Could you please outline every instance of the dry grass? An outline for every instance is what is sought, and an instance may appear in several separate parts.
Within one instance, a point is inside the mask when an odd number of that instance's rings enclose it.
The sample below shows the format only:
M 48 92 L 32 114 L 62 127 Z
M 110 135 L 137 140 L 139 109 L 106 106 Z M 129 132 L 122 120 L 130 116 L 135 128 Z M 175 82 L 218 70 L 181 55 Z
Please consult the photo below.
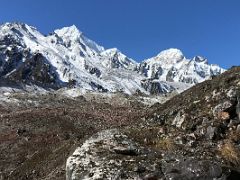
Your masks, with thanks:
M 219 112 L 218 115 L 218 119 L 223 120 L 221 121 L 225 121 L 229 119 L 230 119 L 230 114 L 227 112 L 226 112 L 222 111 L 224 112 Z
M 166 138 L 158 139 L 153 143 L 155 143 L 155 147 L 161 149 L 161 150 L 172 151 L 176 149 L 176 145 L 173 140 L 174 139 L 172 139 L 168 137 Z
M 234 142 L 238 142 L 240 139 L 240 132 L 235 131 L 231 131 L 229 135 L 229 139 L 230 139 Z
M 234 165 L 239 165 L 240 163 L 240 153 L 238 149 L 236 148 L 232 142 L 228 140 L 229 141 L 227 141 L 219 148 L 219 152 L 220 152 L 222 158 L 227 162 Z
M 146 127 L 142 128 L 134 127 L 130 127 L 132 128 L 128 128 L 125 130 L 125 134 L 129 135 L 128 136 L 133 138 L 134 140 L 142 145 L 151 146 L 151 147 L 155 145 L 155 139 L 158 139 L 159 137 L 160 134 L 161 136 L 162 128 L 160 127 Z
M 165 132 L 164 128 L 160 127 L 154 127 L 144 128 L 140 128 L 140 129 L 135 127 L 135 128 L 126 129 L 125 133 L 130 137 L 131 137 L 137 142 L 144 146 L 147 146 L 155 149 L 158 150 L 170 151 L 178 149 L 177 148 L 177 146 L 174 141 L 173 138 L 169 137 L 161 137 Z

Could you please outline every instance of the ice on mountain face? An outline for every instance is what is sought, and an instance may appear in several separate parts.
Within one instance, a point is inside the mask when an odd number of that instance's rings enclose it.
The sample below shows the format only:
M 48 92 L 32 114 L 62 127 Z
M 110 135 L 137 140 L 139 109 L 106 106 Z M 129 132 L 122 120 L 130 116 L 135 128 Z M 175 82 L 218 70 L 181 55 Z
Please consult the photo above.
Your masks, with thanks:
M 105 50 L 104 47 L 100 46 L 93 41 L 84 36 L 82 36 L 83 39 L 87 46 L 93 49 L 97 52 L 99 53 L 104 51 Z

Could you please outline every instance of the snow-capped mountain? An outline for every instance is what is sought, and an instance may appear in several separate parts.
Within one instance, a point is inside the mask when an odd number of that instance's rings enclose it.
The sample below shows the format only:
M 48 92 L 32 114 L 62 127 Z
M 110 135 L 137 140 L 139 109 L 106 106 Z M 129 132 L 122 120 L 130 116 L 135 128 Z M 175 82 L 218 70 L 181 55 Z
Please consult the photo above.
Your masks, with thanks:
M 108 91 L 112 92 L 121 91 L 131 94 L 138 90 L 147 93 L 141 85 L 141 81 L 143 77 L 136 72 L 129 70 L 137 66 L 137 63 L 116 50 L 106 50 L 83 35 L 75 26 L 67 27 L 57 30 L 47 36 L 45 36 L 39 32 L 35 28 L 22 23 L 7 23 L 0 26 L 0 68 L 0 74 L 2 78 L 6 78 L 18 82 L 25 82 L 35 84 L 42 86 L 55 87 L 63 87 L 69 84 L 72 86 L 76 86 L 86 90 L 101 91 Z M 107 67 L 110 63 L 111 67 Z
M 183 54 L 180 50 L 171 48 L 160 52 L 157 56 L 146 60 L 141 63 L 139 67 L 139 72 L 149 78 L 154 79 L 158 79 L 162 81 L 176 82 L 180 82 L 194 84 L 199 83 L 213 76 L 223 73 L 225 70 L 221 68 L 217 65 L 212 65 L 208 63 L 207 59 L 203 58 L 204 57 L 197 56 L 192 59 L 186 59 Z
M 101 53 L 102 57 L 103 55 L 103 60 L 102 64 L 106 67 L 111 68 L 122 68 L 130 70 L 136 70 L 137 66 L 137 64 L 134 60 L 129 58 L 118 50 L 117 48 L 111 48 L 113 49 L 108 49 L 102 52 Z
M 54 31 L 46 36 L 42 34 L 35 28 L 26 24 L 20 23 L 6 23 L 0 26 L 0 78 L 6 80 L 13 82 L 31 84 L 44 87 L 59 88 L 67 86 L 74 87 L 78 87 L 84 90 L 107 92 L 115 92 L 119 91 L 132 94 L 138 91 L 146 94 L 151 93 L 164 93 L 172 91 L 177 87 L 181 90 L 194 84 L 202 81 L 214 75 L 221 74 L 224 70 L 216 65 L 208 65 L 206 59 L 197 56 L 191 60 L 186 59 L 180 50 L 174 49 L 170 49 L 162 52 L 155 57 L 139 63 L 128 57 L 115 48 L 105 50 L 104 48 L 88 38 L 74 26 L 66 27 Z

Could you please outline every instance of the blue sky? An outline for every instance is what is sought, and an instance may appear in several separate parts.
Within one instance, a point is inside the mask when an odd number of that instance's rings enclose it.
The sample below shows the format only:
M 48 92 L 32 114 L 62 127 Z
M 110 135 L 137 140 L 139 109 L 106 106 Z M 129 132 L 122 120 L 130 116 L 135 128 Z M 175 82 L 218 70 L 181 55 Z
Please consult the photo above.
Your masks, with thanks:
M 201 55 L 209 59 L 210 63 L 218 64 L 225 68 L 229 68 L 233 65 L 240 65 L 240 0 L 10 0 L 1 0 L 0 9 L 0 19 L 1 23 L 12 21 L 19 21 L 27 23 L 38 28 L 38 30 L 46 34 L 58 28 L 75 24 L 86 36 L 107 48 L 116 47 L 130 57 L 139 61 L 156 55 L 162 50 L 173 47 L 181 49 L 186 57 L 192 57 L 196 55 Z

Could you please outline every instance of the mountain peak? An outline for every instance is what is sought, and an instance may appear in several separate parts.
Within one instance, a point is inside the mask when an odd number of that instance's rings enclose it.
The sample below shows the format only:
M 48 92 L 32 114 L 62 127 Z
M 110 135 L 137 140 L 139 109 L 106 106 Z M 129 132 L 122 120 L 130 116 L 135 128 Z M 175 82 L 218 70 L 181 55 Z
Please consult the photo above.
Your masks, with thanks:
M 6 22 L 8 23 L 1 24 L 0 27 L 7 30 L 12 30 L 14 28 L 19 30 L 23 30 L 26 31 L 28 29 L 37 29 L 34 27 L 32 27 L 24 23 L 18 22 Z
M 193 61 L 200 63 L 201 62 L 208 63 L 207 59 L 203 57 L 199 56 L 195 56 L 193 59 Z
M 106 54 L 112 54 L 121 53 L 122 54 L 119 49 L 115 48 L 109 48 L 111 49 L 107 49 L 103 52 L 101 53 Z
M 67 37 L 71 39 L 73 38 L 76 39 L 74 38 L 79 38 L 81 36 L 82 32 L 80 31 L 79 30 L 75 25 L 71 25 L 73 26 L 65 27 L 64 27 L 60 29 L 55 30 L 54 32 L 60 36 L 63 37 Z
M 81 30 L 80 32 L 79 29 L 73 24 L 72 26 L 66 27 L 64 28 L 67 28 L 69 31 L 74 33 L 74 32 L 82 34 Z
M 111 49 L 107 49 L 102 52 L 101 51 L 101 55 L 110 57 L 117 56 L 122 58 L 123 60 L 125 58 L 133 60 L 130 58 L 129 58 L 118 49 L 116 48 L 109 48 Z
M 121 57 L 123 59 L 128 57 L 119 50 L 120 49 L 114 48 L 109 48 L 111 49 L 107 49 L 102 52 L 101 53 L 102 56 L 111 57 L 118 56 L 116 57 Z
M 10 27 L 15 26 L 24 26 L 27 24 L 19 22 L 15 21 L 17 22 L 7 22 L 0 25 L 2 26 L 6 26 Z
M 69 27 L 65 27 L 61 29 L 58 29 L 54 31 L 59 37 L 63 38 L 64 41 L 69 42 L 71 41 L 76 42 L 80 42 L 84 44 L 96 52 L 99 53 L 103 51 L 104 51 L 104 47 L 103 47 L 99 45 L 95 42 L 89 39 L 74 25 L 73 25 Z
M 171 49 L 167 49 L 160 52 L 157 56 L 157 58 L 165 60 L 165 59 L 174 60 L 181 60 L 185 57 L 184 56 L 181 50 L 174 48 L 169 48 Z

